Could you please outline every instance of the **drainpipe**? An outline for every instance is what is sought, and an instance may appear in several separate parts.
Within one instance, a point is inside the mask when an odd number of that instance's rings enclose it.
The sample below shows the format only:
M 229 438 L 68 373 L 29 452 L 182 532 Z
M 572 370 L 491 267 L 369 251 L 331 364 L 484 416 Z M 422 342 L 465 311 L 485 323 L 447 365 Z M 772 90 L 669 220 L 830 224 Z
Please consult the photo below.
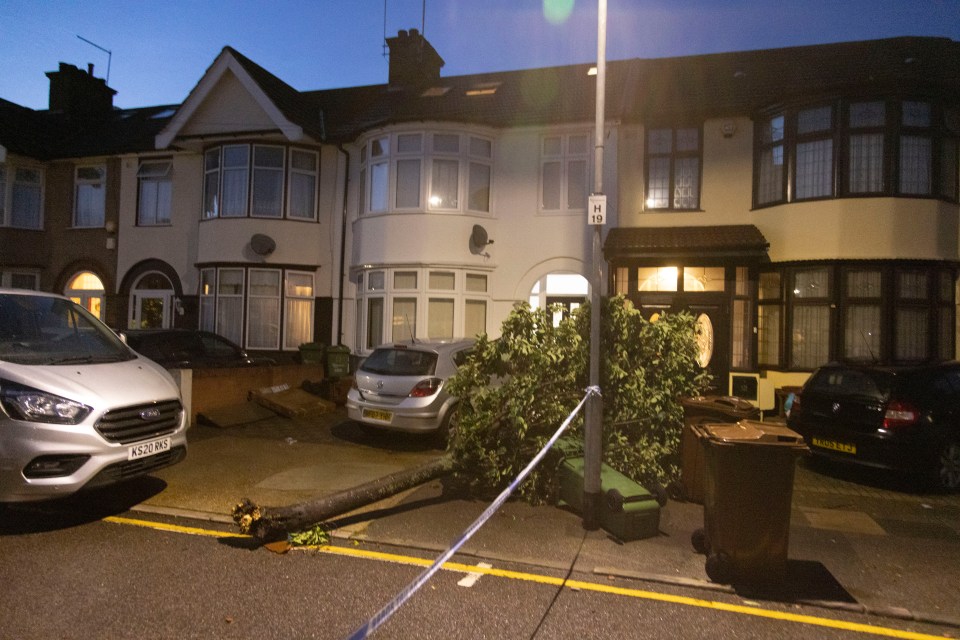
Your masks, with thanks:
M 342 345 L 342 333 L 344 293 L 345 261 L 346 230 L 347 226 L 348 208 L 348 187 L 349 183 L 350 153 L 344 148 L 342 143 L 338 143 L 337 150 L 345 156 L 345 166 L 343 190 L 343 206 L 341 224 L 341 239 L 340 254 L 339 277 L 338 308 L 337 327 L 336 336 L 338 345 Z

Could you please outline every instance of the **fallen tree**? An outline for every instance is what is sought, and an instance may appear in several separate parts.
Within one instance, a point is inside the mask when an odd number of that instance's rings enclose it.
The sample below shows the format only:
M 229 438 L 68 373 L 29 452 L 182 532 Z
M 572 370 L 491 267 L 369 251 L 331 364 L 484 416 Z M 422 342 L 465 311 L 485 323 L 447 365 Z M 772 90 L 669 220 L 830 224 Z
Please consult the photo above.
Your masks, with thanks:
M 401 492 L 450 473 L 453 467 L 452 458 L 446 455 L 418 467 L 397 472 L 338 493 L 326 495 L 297 504 L 281 507 L 260 506 L 246 498 L 232 509 L 232 517 L 242 533 L 251 535 L 258 540 L 266 542 L 279 539 L 290 533 L 302 530 L 337 516 Z

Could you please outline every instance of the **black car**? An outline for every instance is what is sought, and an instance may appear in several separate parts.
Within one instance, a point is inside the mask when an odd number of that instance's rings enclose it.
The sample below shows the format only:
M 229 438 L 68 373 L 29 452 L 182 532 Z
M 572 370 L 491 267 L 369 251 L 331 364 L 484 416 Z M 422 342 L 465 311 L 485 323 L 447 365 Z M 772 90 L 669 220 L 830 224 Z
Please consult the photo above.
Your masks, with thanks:
M 960 488 L 960 362 L 945 362 L 905 367 L 856 366 L 832 364 L 821 367 L 810 377 L 794 400 L 788 420 L 789 427 L 802 435 L 814 455 L 841 462 L 921 475 L 937 488 L 953 490 Z
M 124 331 L 123 335 L 128 345 L 138 353 L 169 369 L 179 369 L 209 367 L 232 367 L 271 363 L 270 359 L 255 359 L 248 355 L 240 346 L 217 334 L 207 331 L 183 329 L 146 329 Z

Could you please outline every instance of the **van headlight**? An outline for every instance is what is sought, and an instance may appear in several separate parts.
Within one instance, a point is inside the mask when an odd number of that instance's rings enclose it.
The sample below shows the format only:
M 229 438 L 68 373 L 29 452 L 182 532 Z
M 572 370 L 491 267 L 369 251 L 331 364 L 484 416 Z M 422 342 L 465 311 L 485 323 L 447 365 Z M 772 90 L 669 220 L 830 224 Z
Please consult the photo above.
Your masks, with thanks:
M 92 411 L 90 407 L 66 398 L 18 384 L 0 380 L 0 403 L 7 414 L 15 419 L 33 422 L 64 424 L 77 424 L 83 421 Z

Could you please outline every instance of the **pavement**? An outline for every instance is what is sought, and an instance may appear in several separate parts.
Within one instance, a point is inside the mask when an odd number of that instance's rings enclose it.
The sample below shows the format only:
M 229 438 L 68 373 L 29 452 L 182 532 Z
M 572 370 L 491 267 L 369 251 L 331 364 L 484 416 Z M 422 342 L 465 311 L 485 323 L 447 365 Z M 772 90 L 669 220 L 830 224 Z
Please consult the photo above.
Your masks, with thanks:
M 654 537 L 624 542 L 602 529 L 585 531 L 581 515 L 567 508 L 508 502 L 459 550 L 459 562 L 482 561 L 577 572 L 737 594 L 752 601 L 765 599 L 942 625 L 946 637 L 960 636 L 960 583 L 955 576 L 960 563 L 960 494 L 928 494 L 906 482 L 850 470 L 815 466 L 801 459 L 794 474 L 786 577 L 772 586 L 712 583 L 706 574 L 704 557 L 694 551 L 690 535 L 704 524 L 704 506 L 671 498 L 660 511 L 659 531 Z M 260 412 L 250 421 L 222 427 L 199 424 L 191 427 L 187 460 L 153 475 L 164 482 L 163 488 L 136 506 L 135 510 L 230 524 L 233 506 L 245 498 L 261 506 L 289 506 L 339 492 L 434 459 L 443 453 L 427 440 L 364 432 L 341 409 L 308 417 L 289 418 Z M 444 552 L 487 507 L 487 503 L 448 495 L 441 480 L 434 480 L 326 522 L 335 540 L 371 547 L 417 549 L 430 556 Z

